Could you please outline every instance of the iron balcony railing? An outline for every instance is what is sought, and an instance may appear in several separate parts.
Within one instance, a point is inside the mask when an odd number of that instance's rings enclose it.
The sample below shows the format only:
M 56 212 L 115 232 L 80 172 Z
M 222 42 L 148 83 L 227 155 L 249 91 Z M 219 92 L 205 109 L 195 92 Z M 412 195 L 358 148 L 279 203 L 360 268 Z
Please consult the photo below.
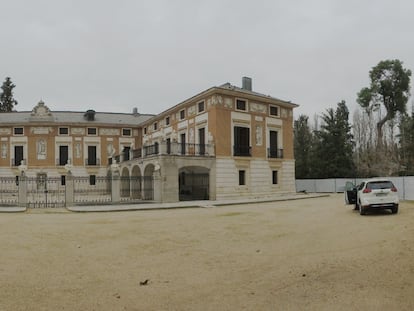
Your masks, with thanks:
M 27 163 L 26 160 L 27 159 L 18 159 L 12 158 L 11 161 L 11 166 L 21 166 L 19 165 Z
M 71 159 L 70 158 L 66 159 L 63 159 L 57 158 L 55 164 L 56 162 L 56 166 L 63 166 L 69 163 L 71 163 Z
M 282 159 L 283 157 L 283 149 L 269 148 L 268 149 L 268 158 L 278 158 Z
M 86 158 L 85 161 L 85 165 L 88 166 L 100 166 L 100 159 L 98 158 Z
M 250 146 L 236 145 L 234 146 L 233 147 L 233 152 L 234 156 L 251 156 L 251 148 Z
M 154 156 L 155 155 L 170 155 L 193 156 L 210 156 L 214 155 L 214 146 L 209 144 L 180 143 L 167 141 L 167 142 L 158 143 L 151 145 L 143 146 L 142 148 L 131 150 L 130 157 L 125 157 L 124 154 L 114 156 L 113 158 L 109 159 L 109 165 L 115 161 L 118 163 L 125 161 L 129 159 L 136 159 Z

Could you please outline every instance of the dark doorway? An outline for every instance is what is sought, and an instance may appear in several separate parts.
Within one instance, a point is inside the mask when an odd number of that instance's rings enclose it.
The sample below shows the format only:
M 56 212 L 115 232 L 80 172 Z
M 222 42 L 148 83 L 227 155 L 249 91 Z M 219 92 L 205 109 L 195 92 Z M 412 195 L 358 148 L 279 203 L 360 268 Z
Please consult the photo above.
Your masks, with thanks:
M 21 161 L 24 160 L 23 155 L 23 146 L 15 146 L 14 149 L 14 166 L 18 166 L 21 165 Z
M 67 164 L 68 162 L 68 146 L 59 146 L 59 165 L 62 166 Z
M 179 175 L 179 201 L 200 200 L 209 200 L 209 174 L 208 169 L 201 167 L 187 167 L 180 170 Z
M 96 152 L 96 146 L 88 146 L 88 154 L 87 165 L 97 165 Z

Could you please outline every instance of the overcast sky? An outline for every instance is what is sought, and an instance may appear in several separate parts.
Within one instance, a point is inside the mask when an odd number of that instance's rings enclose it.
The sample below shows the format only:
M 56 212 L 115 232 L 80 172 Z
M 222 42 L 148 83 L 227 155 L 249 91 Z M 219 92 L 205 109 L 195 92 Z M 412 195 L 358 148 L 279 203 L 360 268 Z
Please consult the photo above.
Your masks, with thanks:
M 51 110 L 56 110 L 130 112 L 136 107 L 140 113 L 159 113 L 204 90 L 228 82 L 240 87 L 242 75 L 253 78 L 253 90 L 299 104 L 294 116 L 301 114 L 312 116 L 336 105 L 343 98 L 352 112 L 356 107 L 356 92 L 369 84 L 368 71 L 383 59 L 400 59 L 408 69 L 414 70 L 414 2 L 408 0 L 378 1 L 348 0 L 257 0 L 253 1 L 239 0 L 120 0 L 116 1 L 96 0 L 16 0 L 10 1 L 0 0 L 0 81 L 9 75 L 15 84 L 14 95 L 18 102 L 17 111 L 31 110 L 41 98 Z

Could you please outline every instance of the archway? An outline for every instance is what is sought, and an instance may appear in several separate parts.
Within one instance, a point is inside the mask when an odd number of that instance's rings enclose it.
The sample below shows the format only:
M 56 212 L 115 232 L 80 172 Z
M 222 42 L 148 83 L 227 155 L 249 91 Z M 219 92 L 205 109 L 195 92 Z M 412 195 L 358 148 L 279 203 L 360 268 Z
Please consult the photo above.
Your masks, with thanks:
M 204 167 L 196 166 L 190 166 L 188 167 L 184 167 L 179 170 L 179 175 L 178 179 L 179 187 L 179 201 L 198 200 L 209 200 L 209 169 Z
M 154 198 L 154 184 L 153 180 L 154 166 L 153 164 L 149 164 L 145 167 L 144 172 L 143 182 L 144 190 L 144 200 L 153 200 Z
M 124 167 L 122 170 L 121 179 L 121 197 L 129 197 L 130 195 L 130 179 L 129 172 L 128 168 Z
M 131 175 L 131 194 L 133 199 L 141 199 L 142 197 L 142 192 L 141 194 L 142 189 L 141 180 L 142 179 L 141 172 L 140 168 L 137 165 L 133 167 Z

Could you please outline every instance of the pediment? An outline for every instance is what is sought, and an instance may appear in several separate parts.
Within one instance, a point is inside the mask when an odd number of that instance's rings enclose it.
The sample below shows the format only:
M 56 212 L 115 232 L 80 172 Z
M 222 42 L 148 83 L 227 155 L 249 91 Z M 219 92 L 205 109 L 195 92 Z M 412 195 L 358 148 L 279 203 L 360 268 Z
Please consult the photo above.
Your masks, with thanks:
M 33 109 L 30 117 L 30 121 L 53 121 L 53 116 L 50 110 L 45 104 L 43 101 L 40 101 Z

